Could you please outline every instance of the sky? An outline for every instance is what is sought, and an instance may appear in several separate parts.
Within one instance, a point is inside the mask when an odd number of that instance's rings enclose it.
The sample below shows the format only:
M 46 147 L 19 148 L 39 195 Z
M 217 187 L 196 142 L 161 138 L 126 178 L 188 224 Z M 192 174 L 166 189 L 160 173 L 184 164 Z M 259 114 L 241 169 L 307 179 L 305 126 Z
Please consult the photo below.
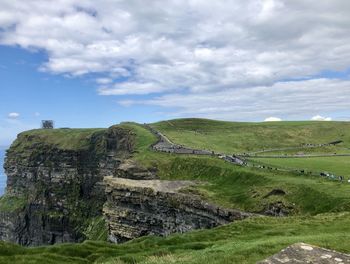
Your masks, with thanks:
M 39 127 L 42 119 L 53 119 L 57 127 L 106 127 L 124 121 L 148 122 L 183 117 L 197 117 L 236 121 L 327 120 L 350 121 L 350 0 L 292 0 L 222 0 L 218 1 L 198 0 L 98 0 L 56 0 L 55 4 L 45 0 L 0 0 L 0 146 L 8 145 L 20 131 Z

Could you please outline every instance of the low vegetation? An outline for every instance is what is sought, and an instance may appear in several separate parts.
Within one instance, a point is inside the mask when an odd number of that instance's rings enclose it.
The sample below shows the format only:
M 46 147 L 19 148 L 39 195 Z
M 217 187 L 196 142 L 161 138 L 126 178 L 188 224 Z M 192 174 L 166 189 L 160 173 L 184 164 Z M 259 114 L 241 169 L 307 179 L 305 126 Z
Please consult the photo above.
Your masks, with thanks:
M 26 197 L 22 196 L 4 195 L 0 197 L 0 212 L 14 212 L 18 209 L 19 209 L 23 208 L 26 204 Z
M 310 121 L 288 122 L 264 122 L 260 123 L 238 122 L 228 122 L 203 119 L 175 119 L 177 120 L 164 121 L 157 123 L 151 125 L 165 134 L 168 138 L 177 143 L 196 148 L 212 150 L 225 153 L 239 153 L 259 151 L 266 149 L 271 149 L 287 147 L 297 147 L 303 144 L 324 144 L 340 140 L 344 142 L 339 146 L 342 150 L 347 149 L 350 154 L 350 122 L 324 122 Z
M 333 173 L 339 176 L 343 176 L 347 179 L 350 178 L 350 156 L 336 156 L 334 157 L 319 157 L 297 158 L 266 158 L 252 159 L 255 161 L 263 164 L 270 165 L 276 167 L 289 169 L 294 170 L 298 169 L 318 173 L 324 172 Z
M 103 217 L 101 216 L 93 218 L 89 221 L 89 222 L 83 233 L 87 237 L 85 238 L 89 240 L 102 241 L 107 241 L 108 235 L 107 225 Z
M 44 144 L 54 146 L 60 149 L 69 150 L 76 150 L 85 149 L 89 145 L 89 141 L 94 134 L 99 133 L 103 133 L 106 129 L 97 128 L 93 129 L 63 129 L 39 129 L 27 131 L 19 134 L 18 139 L 12 144 L 11 148 L 19 152 L 22 150 L 18 148 L 24 148 L 30 146 L 34 146 L 37 144 Z

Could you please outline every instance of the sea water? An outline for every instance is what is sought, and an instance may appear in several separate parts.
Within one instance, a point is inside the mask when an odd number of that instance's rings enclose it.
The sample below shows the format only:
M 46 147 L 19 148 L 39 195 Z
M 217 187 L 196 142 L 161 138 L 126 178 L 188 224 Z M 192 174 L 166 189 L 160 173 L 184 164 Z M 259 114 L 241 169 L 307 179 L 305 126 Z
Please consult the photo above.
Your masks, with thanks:
M 3 195 L 6 185 L 6 178 L 3 167 L 4 157 L 5 159 L 5 148 L 1 148 L 0 146 L 0 196 Z

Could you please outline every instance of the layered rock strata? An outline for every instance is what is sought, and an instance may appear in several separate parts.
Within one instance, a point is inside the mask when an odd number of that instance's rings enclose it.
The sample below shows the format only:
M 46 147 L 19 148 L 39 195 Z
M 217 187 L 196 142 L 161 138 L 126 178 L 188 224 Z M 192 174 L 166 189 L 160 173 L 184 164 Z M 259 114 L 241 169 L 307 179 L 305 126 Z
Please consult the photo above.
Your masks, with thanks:
M 158 235 L 165 236 L 176 232 L 181 233 L 196 229 L 210 228 L 237 220 L 241 220 L 252 215 L 241 211 L 224 209 L 201 200 L 199 197 L 179 192 L 182 189 L 194 184 L 193 182 L 185 181 L 136 180 L 110 177 L 105 177 L 106 193 L 107 200 L 104 206 L 103 211 L 109 230 L 109 237 L 110 241 L 118 243 L 126 241 L 130 239 L 146 235 Z
M 7 153 L 6 161 L 4 166 L 7 177 L 7 187 L 5 196 L 0 199 L 0 240 L 8 241 L 20 244 L 33 246 L 66 242 L 78 242 L 84 239 L 83 229 L 88 223 L 89 219 L 102 215 L 102 207 L 105 200 L 104 187 L 102 183 L 103 177 L 107 175 L 113 175 L 123 159 L 129 157 L 133 145 L 134 135 L 129 131 L 116 126 L 91 133 L 75 142 L 70 129 L 58 131 L 54 130 L 43 133 L 37 132 L 27 132 L 20 134 Z M 54 144 L 55 140 L 66 140 L 69 146 L 65 146 L 61 143 Z M 46 139 L 51 132 L 54 137 L 52 141 Z M 70 146 L 77 143 L 77 147 Z

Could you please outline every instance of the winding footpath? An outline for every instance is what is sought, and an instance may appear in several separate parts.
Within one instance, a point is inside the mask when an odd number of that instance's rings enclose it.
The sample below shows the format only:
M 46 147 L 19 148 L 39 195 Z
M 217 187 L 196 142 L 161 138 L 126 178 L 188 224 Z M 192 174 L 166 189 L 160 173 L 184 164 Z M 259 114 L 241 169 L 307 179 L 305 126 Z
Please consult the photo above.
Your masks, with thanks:
M 294 155 L 248 155 L 253 153 L 238 155 L 229 155 L 208 150 L 194 149 L 177 144 L 173 143 L 172 141 L 159 131 L 147 124 L 144 124 L 144 127 L 153 133 L 158 139 L 158 141 L 150 147 L 155 151 L 178 154 L 201 155 L 215 156 L 226 161 L 235 165 L 244 166 L 258 169 L 274 171 L 287 172 L 309 175 L 327 177 L 333 180 L 337 179 L 338 177 L 332 174 L 326 174 L 322 172 L 318 172 L 306 171 L 302 169 L 283 168 L 251 163 L 248 163 L 246 159 L 253 158 L 300 158 L 323 157 L 350 156 L 350 154 L 322 154 Z M 281 148 L 277 150 L 284 150 L 297 149 L 292 147 L 290 148 Z M 255 153 L 260 153 L 267 152 L 273 150 L 266 150 L 262 151 L 254 152 Z
M 179 154 L 205 155 L 212 156 L 216 156 L 228 162 L 238 165 L 242 166 L 246 165 L 246 164 L 245 160 L 237 156 L 232 155 L 228 155 L 220 153 L 216 153 L 213 151 L 207 150 L 195 149 L 176 144 L 174 143 L 164 135 L 160 132 L 156 130 L 152 127 L 145 123 L 144 127 L 151 131 L 153 134 L 157 136 L 158 140 L 156 143 L 151 146 L 151 148 L 155 151 L 170 153 Z

